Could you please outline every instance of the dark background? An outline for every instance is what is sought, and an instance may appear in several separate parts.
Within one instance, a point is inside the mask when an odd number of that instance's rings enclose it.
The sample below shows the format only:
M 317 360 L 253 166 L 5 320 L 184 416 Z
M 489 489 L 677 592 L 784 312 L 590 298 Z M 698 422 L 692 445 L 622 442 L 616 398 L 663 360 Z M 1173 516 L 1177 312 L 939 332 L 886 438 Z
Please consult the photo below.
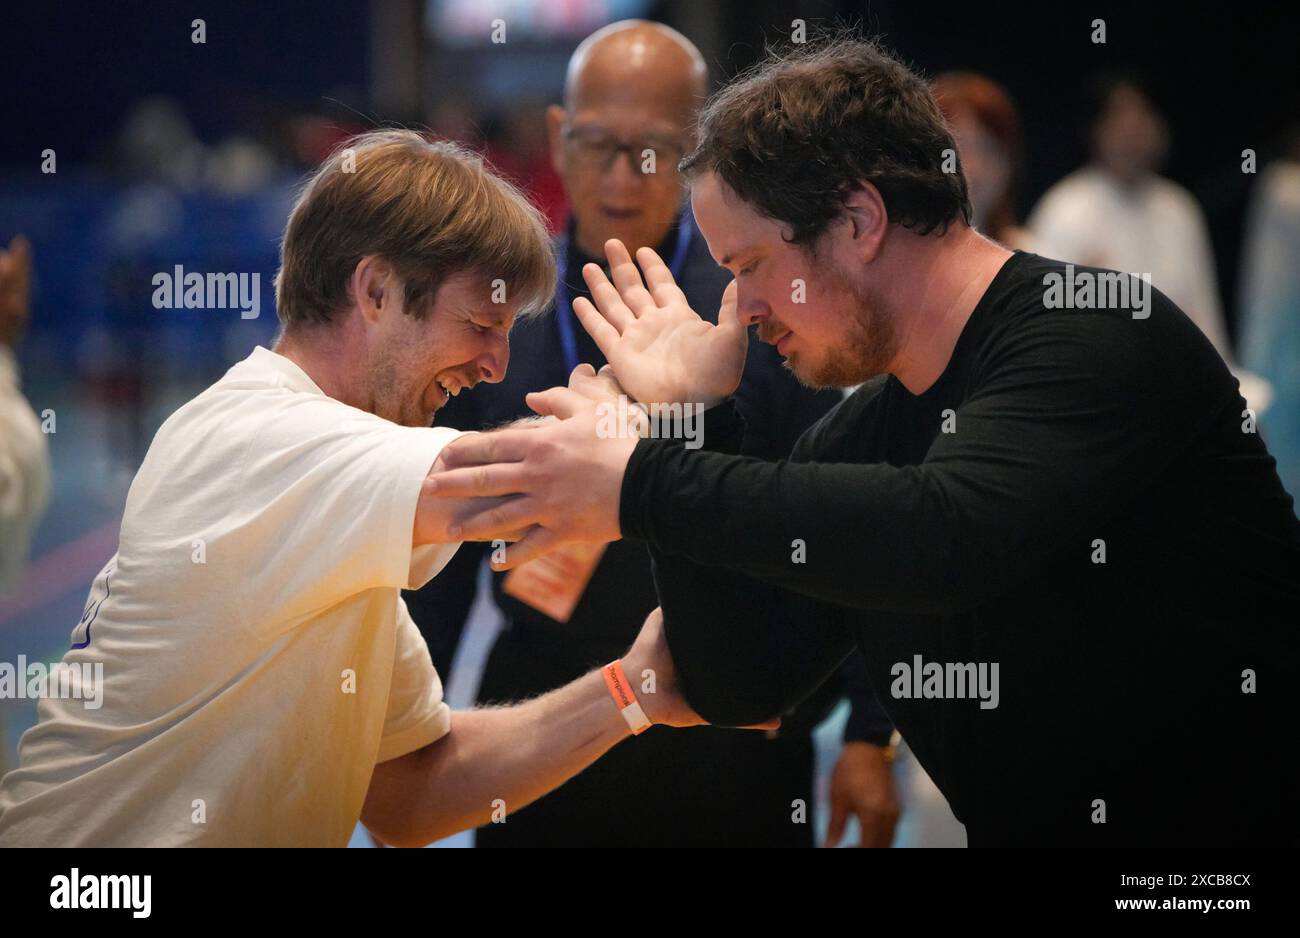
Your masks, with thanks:
M 647 3 L 647 15 L 678 27 L 703 47 L 716 81 L 755 61 L 767 40 L 788 35 L 791 19 L 860 25 L 928 75 L 955 68 L 978 70 L 1002 81 L 1020 105 L 1027 146 L 1026 183 L 1019 197 L 1023 216 L 1046 188 L 1085 158 L 1080 123 L 1086 77 L 1119 65 L 1142 73 L 1171 126 L 1173 144 L 1165 173 L 1197 195 L 1211 223 L 1228 321 L 1234 320 L 1235 279 L 1242 215 L 1251 178 L 1240 171 L 1242 148 L 1255 148 L 1262 166 L 1286 130 L 1300 120 L 1300 4 L 1142 3 L 1004 4 L 740 0 Z M 565 58 L 577 40 L 512 40 L 504 57 L 500 47 L 444 54 L 457 67 L 438 72 L 438 36 L 428 37 L 421 3 L 406 4 L 413 29 L 425 33 L 419 68 L 439 80 L 415 82 L 407 103 L 387 108 L 371 95 L 374 6 L 398 3 L 206 0 L 202 3 L 75 2 L 11 5 L 3 13 L 1 66 L 6 92 L 0 99 L 0 164 L 10 178 L 32 172 L 47 145 L 58 151 L 61 170 L 76 164 L 109 166 L 112 140 L 130 106 L 143 96 L 165 92 L 180 101 L 200 138 L 208 142 L 239 131 L 274 140 L 277 125 L 294 112 L 313 112 L 340 120 L 423 122 L 440 94 L 480 107 L 480 122 L 490 134 L 502 82 L 493 76 L 513 66 L 540 98 L 557 92 Z M 207 45 L 189 43 L 190 21 L 199 16 L 208 23 Z M 1092 20 L 1106 20 L 1107 44 L 1091 43 Z M 496 15 L 486 2 L 484 18 Z

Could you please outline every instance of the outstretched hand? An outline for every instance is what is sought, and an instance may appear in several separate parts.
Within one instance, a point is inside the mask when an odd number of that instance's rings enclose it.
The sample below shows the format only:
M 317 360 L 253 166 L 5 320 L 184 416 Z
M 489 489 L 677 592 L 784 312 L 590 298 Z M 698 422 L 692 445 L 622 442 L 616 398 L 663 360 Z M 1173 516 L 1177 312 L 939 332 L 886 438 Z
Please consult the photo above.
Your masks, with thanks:
M 746 328 L 738 321 L 735 283 L 730 284 L 724 293 L 716 325 L 703 319 L 693 310 L 662 259 L 649 247 L 637 251 L 639 270 L 621 241 L 612 238 L 605 246 L 613 283 L 595 263 L 584 266 L 583 273 L 595 303 L 579 296 L 573 303 L 574 313 L 601 350 L 630 396 L 644 404 L 696 403 L 710 408 L 732 394 L 740 383 L 747 348 Z

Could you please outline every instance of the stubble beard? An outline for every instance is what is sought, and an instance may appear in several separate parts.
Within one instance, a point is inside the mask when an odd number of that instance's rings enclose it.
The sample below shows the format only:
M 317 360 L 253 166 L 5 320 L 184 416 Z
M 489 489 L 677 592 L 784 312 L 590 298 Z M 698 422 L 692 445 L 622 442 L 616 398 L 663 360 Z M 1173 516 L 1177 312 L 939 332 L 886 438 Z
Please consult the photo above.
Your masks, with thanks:
M 381 417 L 403 426 L 429 426 L 422 409 L 422 389 L 404 387 L 403 377 L 413 363 L 403 361 L 402 350 L 395 348 L 398 342 L 391 342 L 374 352 L 368 364 L 367 375 L 372 412 Z
M 822 361 L 805 363 L 797 351 L 791 354 L 785 364 L 801 384 L 815 390 L 852 387 L 888 371 L 898 351 L 899 340 L 893 317 L 879 295 L 836 269 L 831 269 L 830 276 L 834 294 L 848 302 L 848 326 L 844 341 L 829 349 Z

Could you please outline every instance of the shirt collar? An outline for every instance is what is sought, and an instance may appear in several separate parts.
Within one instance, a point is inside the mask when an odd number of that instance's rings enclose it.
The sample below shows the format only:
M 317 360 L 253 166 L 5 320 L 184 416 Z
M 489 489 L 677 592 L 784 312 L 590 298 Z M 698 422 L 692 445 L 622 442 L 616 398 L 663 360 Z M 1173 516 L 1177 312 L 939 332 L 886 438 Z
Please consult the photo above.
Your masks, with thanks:
M 292 390 L 324 395 L 323 391 L 300 366 L 288 358 L 261 346 L 257 346 L 249 357 L 243 363 L 257 371 L 274 373 L 279 379 L 277 383 Z

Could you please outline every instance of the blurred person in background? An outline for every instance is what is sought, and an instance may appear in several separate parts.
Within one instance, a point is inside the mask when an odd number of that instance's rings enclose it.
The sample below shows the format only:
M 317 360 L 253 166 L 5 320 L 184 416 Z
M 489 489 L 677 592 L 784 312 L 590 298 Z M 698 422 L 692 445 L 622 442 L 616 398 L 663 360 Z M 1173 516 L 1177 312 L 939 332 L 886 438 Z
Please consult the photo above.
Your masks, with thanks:
M 695 45 L 672 29 L 640 20 L 611 24 L 583 41 L 569 62 L 563 106 L 552 106 L 545 116 L 552 160 L 564 184 L 573 217 L 557 245 L 560 284 L 553 309 L 541 318 L 517 324 L 511 334 L 512 366 L 502 382 L 453 399 L 439 415 L 439 424 L 470 430 L 491 427 L 530 413 L 524 395 L 562 384 L 579 361 L 602 367 L 606 359 L 570 311 L 573 297 L 590 295 L 580 272 L 585 263 L 605 264 L 604 242 L 619 238 L 631 249 L 652 246 L 667 260 L 694 308 L 716 317 L 729 275 L 714 262 L 686 206 L 677 164 L 691 144 L 690 128 L 706 90 L 707 69 Z M 814 754 L 811 732 L 843 691 L 851 697 L 852 711 L 831 786 L 829 842 L 839 841 L 849 816 L 857 817 L 864 846 L 890 846 L 899 810 L 891 772 L 891 725 L 875 698 L 860 662 L 850 659 L 824 695 L 801 706 L 775 734 L 730 734 L 710 728 L 672 734 L 651 729 L 639 747 L 621 747 L 563 787 L 507 821 L 478 829 L 478 846 L 570 846 L 737 845 L 812 846 Z M 517 575 L 494 575 L 491 593 L 506 622 L 486 664 L 477 698 L 484 703 L 526 698 L 581 674 L 625 645 L 657 602 L 648 553 L 641 544 L 617 542 L 600 552 L 577 547 Z M 755 456 L 784 459 L 801 433 L 839 401 L 839 393 L 802 389 L 772 348 L 751 339 L 745 375 L 738 393 L 756 440 Z M 426 635 L 437 669 L 446 674 L 475 597 L 477 572 L 489 548 L 467 545 L 441 576 L 407 599 L 413 617 Z
M 1032 250 L 1032 238 L 1020 224 L 1016 204 L 1023 174 L 1023 141 L 1017 109 L 1006 90 L 991 79 L 973 72 L 947 72 L 934 81 L 933 92 L 953 133 L 958 148 L 961 166 L 969 187 L 974 227 L 989 237 L 1013 249 Z
M 1043 195 L 1028 222 L 1038 254 L 1067 262 L 1151 275 L 1153 285 L 1171 298 L 1202 330 L 1228 364 L 1233 361 L 1218 293 L 1214 259 L 1203 213 L 1190 192 L 1158 174 L 1169 148 L 1169 130 L 1140 82 L 1131 76 L 1108 76 L 1094 80 L 1089 98 L 1091 163 L 1057 183 Z
M 1271 384 L 1274 399 L 1261 423 L 1271 452 L 1276 458 L 1281 479 L 1293 497 L 1300 492 L 1300 122 L 1291 129 L 1289 143 L 1280 159 L 1268 165 L 1260 175 L 1248 218 L 1242 265 L 1240 346 L 1242 365 Z
M 36 415 L 20 389 L 20 377 L 14 349 L 26 326 L 30 315 L 31 247 L 26 238 L 17 235 L 10 243 L 7 250 L 0 250 L 0 595 L 15 591 L 27 560 L 33 531 L 48 501 L 50 485 L 50 464 L 47 440 Z
M 38 418 L 22 392 L 15 348 L 30 319 L 31 245 L 22 235 L 14 237 L 6 250 L 0 248 L 0 599 L 16 592 L 27 562 L 32 536 L 50 498 L 51 468 L 47 441 Z M 0 775 L 7 771 L 9 746 L 5 737 L 5 720 L 0 718 Z

